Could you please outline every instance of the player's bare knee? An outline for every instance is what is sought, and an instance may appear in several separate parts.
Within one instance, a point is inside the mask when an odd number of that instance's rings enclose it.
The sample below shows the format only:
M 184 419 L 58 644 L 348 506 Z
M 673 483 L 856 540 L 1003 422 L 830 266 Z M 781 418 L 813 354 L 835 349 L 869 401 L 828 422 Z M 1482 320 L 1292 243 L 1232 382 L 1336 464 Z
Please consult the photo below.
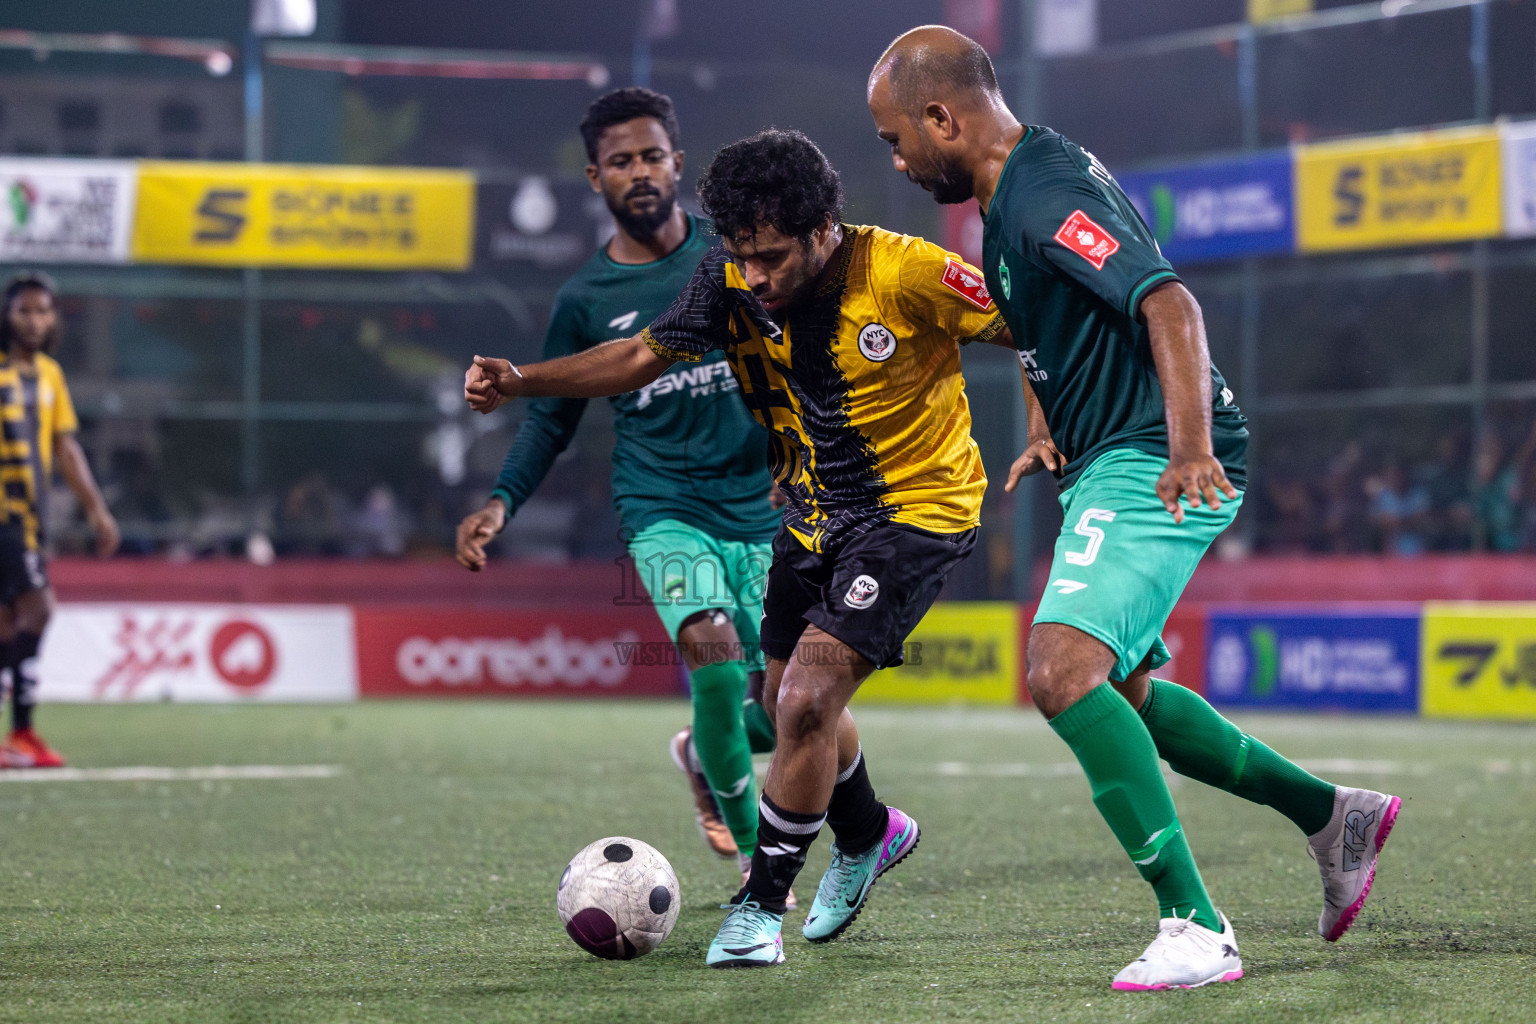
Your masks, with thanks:
M 780 744 L 803 742 L 822 733 L 834 734 L 842 709 L 834 706 L 829 694 L 817 687 L 787 681 L 781 685 L 777 698 L 774 719 Z
M 1067 708 L 1072 702 L 1067 674 L 1061 671 L 1061 666 L 1051 660 L 1032 657 L 1027 660 L 1026 684 L 1034 704 L 1046 718 L 1051 718 Z

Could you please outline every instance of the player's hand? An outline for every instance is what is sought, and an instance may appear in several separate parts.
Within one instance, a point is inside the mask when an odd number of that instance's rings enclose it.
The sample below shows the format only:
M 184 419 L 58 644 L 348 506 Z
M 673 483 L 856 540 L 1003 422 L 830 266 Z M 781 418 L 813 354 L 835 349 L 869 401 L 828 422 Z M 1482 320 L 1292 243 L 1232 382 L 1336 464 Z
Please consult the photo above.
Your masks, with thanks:
M 787 498 L 777 482 L 778 481 L 771 481 L 770 490 L 768 496 L 768 501 L 771 507 L 776 510 L 783 508 L 787 502 Z
M 1213 510 L 1220 507 L 1222 495 L 1235 500 L 1239 493 L 1228 479 L 1221 464 L 1213 455 L 1202 454 L 1194 456 L 1173 456 L 1157 481 L 1156 493 L 1177 524 L 1183 522 L 1184 511 L 1179 498 L 1187 500 L 1191 508 L 1207 506 Z
M 465 375 L 465 398 L 471 408 L 484 414 L 492 411 L 502 404 L 503 398 L 517 395 L 517 383 L 521 378 L 509 360 L 483 357 L 477 355 Z
M 1066 461 L 1054 444 L 1053 440 L 1048 437 L 1038 441 L 1031 443 L 1012 465 L 1005 488 L 1006 493 L 1014 491 L 1023 477 L 1032 475 L 1044 469 L 1056 474 L 1060 472 Z
M 458 526 L 456 533 L 455 557 L 459 563 L 472 571 L 482 571 L 487 561 L 484 548 L 504 527 L 507 519 L 506 506 L 498 499 L 492 498 L 483 508 L 465 517 Z
M 95 547 L 98 557 L 107 558 L 111 556 L 118 550 L 121 539 L 119 527 L 110 513 L 103 509 L 88 514 L 88 520 L 95 536 Z

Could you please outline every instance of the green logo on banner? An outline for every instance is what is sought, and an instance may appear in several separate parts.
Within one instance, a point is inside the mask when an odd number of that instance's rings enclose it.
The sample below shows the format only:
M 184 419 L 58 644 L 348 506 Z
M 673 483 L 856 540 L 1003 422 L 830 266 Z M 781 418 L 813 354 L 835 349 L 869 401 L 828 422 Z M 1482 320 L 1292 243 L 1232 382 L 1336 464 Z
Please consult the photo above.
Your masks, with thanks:
M 1159 243 L 1166 243 L 1173 238 L 1176 222 L 1176 205 L 1173 190 L 1165 184 L 1158 184 L 1151 187 L 1150 194 L 1153 216 L 1153 233 Z

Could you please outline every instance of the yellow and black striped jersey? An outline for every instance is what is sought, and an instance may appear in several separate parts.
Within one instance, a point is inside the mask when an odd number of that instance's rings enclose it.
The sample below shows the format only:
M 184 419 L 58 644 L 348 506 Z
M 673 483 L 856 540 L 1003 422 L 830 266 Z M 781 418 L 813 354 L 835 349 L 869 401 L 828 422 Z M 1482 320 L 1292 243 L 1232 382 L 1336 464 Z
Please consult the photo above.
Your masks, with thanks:
M 42 507 L 52 473 L 55 441 L 58 435 L 76 432 L 78 422 L 61 366 L 46 354 L 36 353 L 31 367 L 7 357 L 0 357 L 0 502 L 0 520 L 22 525 L 29 550 L 40 548 L 44 515 Z
M 978 272 L 933 243 L 874 227 L 843 225 L 844 239 L 812 296 L 796 305 L 780 328 L 753 297 L 740 272 L 721 247 L 711 250 L 675 302 L 641 334 L 662 358 L 696 362 L 711 350 L 724 349 L 750 411 L 773 434 L 773 472 L 788 498 L 784 523 L 808 549 L 819 550 L 828 542 L 888 521 L 947 535 L 976 527 L 986 480 L 975 441 L 960 366 L 960 344 L 987 340 L 1005 328 Z

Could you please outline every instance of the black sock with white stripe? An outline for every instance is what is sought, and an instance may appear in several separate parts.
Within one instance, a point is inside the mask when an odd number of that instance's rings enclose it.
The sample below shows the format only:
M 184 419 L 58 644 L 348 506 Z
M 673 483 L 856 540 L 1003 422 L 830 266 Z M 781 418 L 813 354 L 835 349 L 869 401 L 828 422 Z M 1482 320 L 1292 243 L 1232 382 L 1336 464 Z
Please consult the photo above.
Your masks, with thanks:
M 883 838 L 888 822 L 886 806 L 878 800 L 869 780 L 861 746 L 852 764 L 838 775 L 826 816 L 827 823 L 835 837 L 838 848 L 845 854 L 858 855 L 870 849 Z
M 785 901 L 795 879 L 804 865 L 807 853 L 826 819 L 826 814 L 808 814 L 789 811 L 779 807 L 765 794 L 760 798 L 757 848 L 753 855 L 748 881 L 733 902 L 741 902 L 749 898 L 757 900 L 765 910 L 780 914 L 785 913 Z

